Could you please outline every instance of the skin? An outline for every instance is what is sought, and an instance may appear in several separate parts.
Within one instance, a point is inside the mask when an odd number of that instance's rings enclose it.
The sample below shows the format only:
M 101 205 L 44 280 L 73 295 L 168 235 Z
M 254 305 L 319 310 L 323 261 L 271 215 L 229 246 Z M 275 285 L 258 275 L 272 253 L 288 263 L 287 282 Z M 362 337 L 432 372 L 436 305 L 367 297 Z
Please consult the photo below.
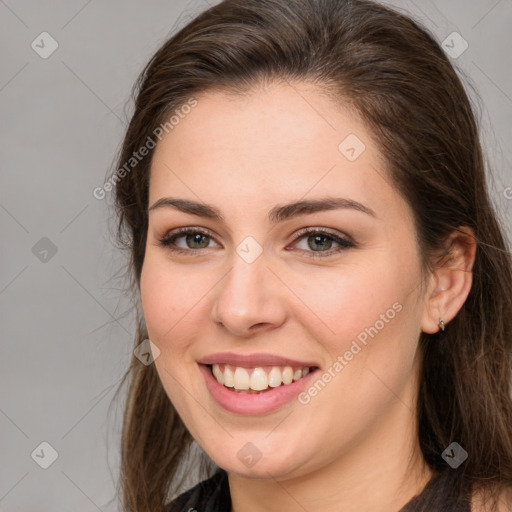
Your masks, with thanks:
M 150 340 L 162 351 L 155 361 L 164 389 L 192 435 L 216 464 L 228 471 L 234 512 L 298 510 L 332 512 L 396 511 L 422 490 L 432 475 L 419 451 L 414 410 L 420 359 L 417 349 L 420 332 L 437 333 L 441 316 L 447 324 L 457 313 L 469 294 L 475 249 L 469 231 L 452 237 L 453 258 L 422 281 L 420 257 L 415 240 L 412 210 L 388 180 L 381 155 L 362 121 L 308 83 L 276 83 L 238 95 L 213 90 L 196 97 L 199 104 L 159 142 L 153 156 L 148 205 L 168 196 L 209 203 L 221 211 L 226 223 L 164 207 L 150 210 L 146 253 L 141 278 L 141 298 Z M 316 362 L 323 371 L 332 366 L 365 328 L 372 326 L 397 302 L 403 307 L 307 405 L 294 400 L 279 410 L 260 416 L 243 416 L 223 410 L 209 394 L 196 360 L 214 352 L 229 351 L 247 354 L 265 352 Z M 375 217 L 350 209 L 323 211 L 292 218 L 274 225 L 266 217 L 271 208 L 294 200 L 342 196 L 362 203 L 375 211 Z M 344 238 L 351 237 L 357 246 L 336 253 L 337 242 L 316 249 L 332 255 L 313 259 L 315 234 L 297 238 L 296 233 L 304 227 L 325 228 Z M 175 241 L 190 254 L 179 254 L 159 245 L 159 239 L 177 228 L 190 226 L 209 231 L 213 237 L 187 245 L 185 235 Z M 356 134 L 367 149 L 352 163 L 337 148 L 348 134 Z M 261 245 L 263 253 L 250 265 L 236 253 L 236 247 L 249 235 Z M 262 456 L 250 469 L 236 455 L 247 442 L 253 442 Z

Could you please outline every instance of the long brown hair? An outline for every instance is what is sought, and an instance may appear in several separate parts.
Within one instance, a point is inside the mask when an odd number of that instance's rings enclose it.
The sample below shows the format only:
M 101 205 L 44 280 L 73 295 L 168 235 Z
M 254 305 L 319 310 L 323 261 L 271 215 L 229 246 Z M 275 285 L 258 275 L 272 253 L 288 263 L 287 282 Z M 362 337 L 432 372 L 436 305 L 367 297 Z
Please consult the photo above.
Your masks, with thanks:
M 166 42 L 151 59 L 139 77 L 134 90 L 135 109 L 122 146 L 114 175 L 118 241 L 130 254 L 128 269 L 133 292 L 137 297 L 146 241 L 149 173 L 153 151 L 139 161 L 129 160 L 190 98 L 208 90 L 223 89 L 242 94 L 266 80 L 311 81 L 338 102 L 355 110 L 364 120 L 385 159 L 390 179 L 413 209 L 417 236 L 425 269 L 432 269 L 448 235 L 465 225 L 473 229 L 477 246 L 472 288 L 463 307 L 442 337 L 421 333 L 419 348 L 423 355 L 418 400 L 419 441 L 425 461 L 437 473 L 449 472 L 454 490 L 462 496 L 467 485 L 486 492 L 486 497 L 497 497 L 499 489 L 512 486 L 512 268 L 510 253 L 487 189 L 484 163 L 474 108 L 454 68 L 433 36 L 410 18 L 374 2 L 363 0 L 225 0 L 200 14 Z M 119 490 L 125 512 L 158 512 L 179 487 L 178 477 L 193 441 L 166 394 L 153 364 L 146 366 L 134 356 L 118 390 L 129 379 L 123 422 Z M 468 459 L 454 470 L 440 456 L 454 440 L 468 452 Z M 148 337 L 139 307 L 134 348 Z M 417 510 L 429 510 L 435 496 L 427 493 Z M 211 469 L 205 457 L 202 461 L 205 476 Z

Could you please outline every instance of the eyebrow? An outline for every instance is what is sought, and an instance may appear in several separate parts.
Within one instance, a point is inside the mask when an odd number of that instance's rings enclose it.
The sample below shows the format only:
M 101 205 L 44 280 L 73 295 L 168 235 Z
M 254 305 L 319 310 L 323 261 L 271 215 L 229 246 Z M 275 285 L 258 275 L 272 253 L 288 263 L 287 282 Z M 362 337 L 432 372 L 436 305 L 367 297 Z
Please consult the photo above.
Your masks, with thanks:
M 337 198 L 327 197 L 310 200 L 302 200 L 288 204 L 275 206 L 268 213 L 269 220 L 273 224 L 301 215 L 337 209 L 348 209 L 355 210 L 376 218 L 377 216 L 371 208 L 357 201 L 345 198 Z M 182 212 L 219 221 L 224 223 L 225 220 L 220 211 L 215 206 L 189 200 L 169 197 L 164 197 L 157 200 L 148 210 L 148 212 L 154 210 L 165 207 L 172 207 Z

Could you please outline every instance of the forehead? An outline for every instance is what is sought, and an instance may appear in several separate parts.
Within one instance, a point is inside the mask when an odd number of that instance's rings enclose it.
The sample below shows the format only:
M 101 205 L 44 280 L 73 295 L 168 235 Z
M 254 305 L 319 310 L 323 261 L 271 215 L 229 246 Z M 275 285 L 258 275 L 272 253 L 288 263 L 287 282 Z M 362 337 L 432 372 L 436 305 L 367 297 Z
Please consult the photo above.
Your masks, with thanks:
M 371 203 L 374 210 L 396 208 L 400 198 L 389 182 L 381 155 L 364 124 L 355 114 L 335 103 L 319 90 L 309 85 L 281 83 L 239 95 L 214 90 L 195 96 L 197 103 L 158 143 L 153 158 L 150 183 L 150 204 L 165 194 L 213 203 L 227 211 L 231 204 L 266 208 L 275 204 L 308 196 L 342 195 L 361 202 Z

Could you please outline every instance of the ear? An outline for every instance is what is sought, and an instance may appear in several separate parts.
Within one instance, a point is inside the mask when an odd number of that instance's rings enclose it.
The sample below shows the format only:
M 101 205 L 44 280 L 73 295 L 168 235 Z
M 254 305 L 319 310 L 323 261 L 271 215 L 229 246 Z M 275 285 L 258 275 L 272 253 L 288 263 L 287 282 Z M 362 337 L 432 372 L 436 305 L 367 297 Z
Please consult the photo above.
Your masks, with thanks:
M 446 240 L 446 254 L 438 262 L 436 267 L 431 274 L 425 298 L 425 306 L 422 316 L 421 327 L 423 332 L 433 334 L 440 330 L 439 320 L 442 319 L 447 324 L 456 316 L 466 300 L 472 286 L 472 271 L 476 254 L 476 243 L 473 230 L 469 227 L 463 226 L 454 231 Z

